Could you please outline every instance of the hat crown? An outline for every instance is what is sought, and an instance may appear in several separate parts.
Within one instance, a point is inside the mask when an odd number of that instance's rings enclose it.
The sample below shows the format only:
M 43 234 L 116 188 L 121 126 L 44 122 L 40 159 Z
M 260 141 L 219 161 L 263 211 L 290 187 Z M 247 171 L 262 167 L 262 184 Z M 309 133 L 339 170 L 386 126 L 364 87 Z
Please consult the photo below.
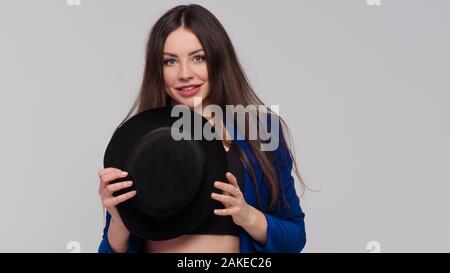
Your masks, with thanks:
M 147 216 L 158 217 L 166 217 L 177 213 L 189 204 L 195 196 L 201 182 L 205 160 L 201 146 L 196 141 L 176 140 L 172 139 L 172 130 L 176 130 L 169 127 L 162 127 L 149 132 L 146 134 L 134 145 L 129 157 L 126 162 L 126 168 L 131 175 L 131 178 L 138 193 L 132 201 L 136 209 Z M 183 139 L 189 139 L 191 132 L 184 131 L 178 132 L 187 136 Z

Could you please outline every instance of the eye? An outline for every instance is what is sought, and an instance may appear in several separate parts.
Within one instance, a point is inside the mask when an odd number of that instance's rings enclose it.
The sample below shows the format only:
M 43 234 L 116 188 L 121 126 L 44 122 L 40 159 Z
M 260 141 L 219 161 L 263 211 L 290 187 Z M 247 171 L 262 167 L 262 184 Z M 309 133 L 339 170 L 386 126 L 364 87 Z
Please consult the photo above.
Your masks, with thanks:
M 201 55 L 196 55 L 198 56 L 194 56 L 194 59 L 200 63 L 204 61 L 205 61 L 205 56 Z
M 164 62 L 165 65 L 172 65 L 173 63 L 172 64 L 169 62 L 174 61 L 176 60 L 172 59 L 166 59 Z

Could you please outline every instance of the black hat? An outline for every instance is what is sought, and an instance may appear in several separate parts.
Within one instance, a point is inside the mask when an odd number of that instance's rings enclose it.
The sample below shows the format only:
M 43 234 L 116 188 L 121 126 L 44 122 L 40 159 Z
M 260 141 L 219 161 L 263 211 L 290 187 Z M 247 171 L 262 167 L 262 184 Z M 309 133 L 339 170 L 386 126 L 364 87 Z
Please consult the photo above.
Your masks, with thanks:
M 211 198 L 211 192 L 219 192 L 213 185 L 214 181 L 226 181 L 225 176 L 227 169 L 227 155 L 222 143 L 219 139 L 208 140 L 204 138 L 202 133 L 200 141 L 194 132 L 200 124 L 202 132 L 207 130 L 215 134 L 215 128 L 203 116 L 185 107 L 175 106 L 147 110 L 132 117 L 115 131 L 106 149 L 104 157 L 104 167 L 114 167 L 128 172 L 128 176 L 111 182 L 112 183 L 129 180 L 133 181 L 132 187 L 115 192 L 114 197 L 134 189 L 138 192 L 136 196 L 116 206 L 122 220 L 132 234 L 147 240 L 168 240 L 190 232 L 199 226 L 212 214 L 214 209 L 221 207 L 221 203 Z M 178 120 L 185 115 L 189 115 L 190 126 L 183 125 L 177 128 L 173 125 L 179 125 Z M 171 112 L 175 108 L 181 109 L 182 116 L 172 117 Z M 178 132 L 185 137 L 177 141 L 172 135 Z

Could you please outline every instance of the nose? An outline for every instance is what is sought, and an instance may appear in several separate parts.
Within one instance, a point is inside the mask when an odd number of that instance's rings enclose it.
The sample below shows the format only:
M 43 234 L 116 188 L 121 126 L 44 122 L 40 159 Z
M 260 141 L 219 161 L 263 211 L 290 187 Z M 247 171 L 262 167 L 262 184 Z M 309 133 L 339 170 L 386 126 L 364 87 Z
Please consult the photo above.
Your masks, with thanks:
M 178 77 L 179 77 L 179 80 L 188 80 L 193 78 L 192 76 L 192 72 L 189 66 L 186 62 L 185 62 L 181 64 L 181 66 Z

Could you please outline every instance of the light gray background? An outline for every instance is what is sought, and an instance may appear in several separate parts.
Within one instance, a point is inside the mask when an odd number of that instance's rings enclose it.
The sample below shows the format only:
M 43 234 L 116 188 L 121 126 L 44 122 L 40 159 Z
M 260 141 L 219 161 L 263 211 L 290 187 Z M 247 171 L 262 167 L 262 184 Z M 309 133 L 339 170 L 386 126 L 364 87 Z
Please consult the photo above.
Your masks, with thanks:
M 293 131 L 299 165 L 305 183 L 319 192 L 306 192 L 302 199 L 308 239 L 304 252 L 371 252 L 366 248 L 369 241 L 377 241 L 381 252 L 448 252 L 450 248 L 450 174 L 449 170 L 450 156 L 450 74 L 450 31 L 449 0 L 381 0 L 382 6 L 369 6 L 365 0 L 291 1 L 217 1 L 195 1 L 211 10 L 223 24 L 233 41 L 241 61 L 257 92 L 267 104 L 280 105 L 280 111 Z M 103 229 L 102 209 L 97 192 L 98 184 L 97 172 L 102 166 L 103 153 L 113 129 L 128 111 L 138 91 L 143 71 L 145 43 L 152 25 L 165 11 L 177 4 L 191 2 L 169 1 L 81 0 L 81 6 L 69 6 L 65 0 L 0 0 L 0 88 L 1 116 L 0 166 L 2 170 L 0 204 L 0 252 L 68 252 L 67 243 L 77 240 L 82 252 L 96 252 Z

